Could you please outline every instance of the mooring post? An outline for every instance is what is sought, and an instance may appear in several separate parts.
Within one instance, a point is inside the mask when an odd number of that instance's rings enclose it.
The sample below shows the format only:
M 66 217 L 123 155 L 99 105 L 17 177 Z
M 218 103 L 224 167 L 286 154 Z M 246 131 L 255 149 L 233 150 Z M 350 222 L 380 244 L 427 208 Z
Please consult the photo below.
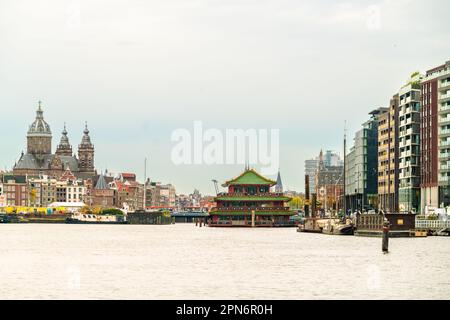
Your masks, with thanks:
M 382 243 L 382 252 L 384 253 L 388 253 L 389 241 L 389 230 L 390 230 L 389 226 L 389 221 L 385 218 L 384 222 L 383 223 Z
M 252 210 L 251 213 L 251 220 L 252 218 L 251 225 L 253 227 L 255 227 L 255 210 Z

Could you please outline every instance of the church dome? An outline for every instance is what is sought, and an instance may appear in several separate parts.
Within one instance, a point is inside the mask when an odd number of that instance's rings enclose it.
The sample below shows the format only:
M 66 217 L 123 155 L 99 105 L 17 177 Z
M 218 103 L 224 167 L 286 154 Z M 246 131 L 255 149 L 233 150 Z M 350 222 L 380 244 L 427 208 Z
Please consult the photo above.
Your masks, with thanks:
M 63 129 L 61 138 L 60 143 L 59 145 L 62 146 L 66 147 L 70 146 L 69 140 L 68 137 L 68 133 L 66 129 L 66 125 L 64 123 L 64 129 Z
M 85 130 L 84 128 L 82 140 L 80 146 L 85 147 L 92 147 L 91 138 L 90 140 L 89 131 L 87 126 L 87 122 L 85 125 Z
M 41 107 L 41 102 L 39 101 L 38 109 L 36 112 L 36 118 L 34 122 L 30 125 L 28 132 L 28 136 L 51 136 L 51 132 L 49 124 L 44 120 L 43 115 L 43 111 Z

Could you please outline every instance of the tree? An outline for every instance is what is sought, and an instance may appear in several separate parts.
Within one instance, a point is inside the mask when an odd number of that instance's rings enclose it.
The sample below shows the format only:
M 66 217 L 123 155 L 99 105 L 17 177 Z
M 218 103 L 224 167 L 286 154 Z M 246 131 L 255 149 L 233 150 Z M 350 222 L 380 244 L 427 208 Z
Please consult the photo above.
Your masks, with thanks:
M 303 209 L 305 203 L 305 199 L 304 196 L 295 196 L 290 200 L 288 204 L 291 209 Z

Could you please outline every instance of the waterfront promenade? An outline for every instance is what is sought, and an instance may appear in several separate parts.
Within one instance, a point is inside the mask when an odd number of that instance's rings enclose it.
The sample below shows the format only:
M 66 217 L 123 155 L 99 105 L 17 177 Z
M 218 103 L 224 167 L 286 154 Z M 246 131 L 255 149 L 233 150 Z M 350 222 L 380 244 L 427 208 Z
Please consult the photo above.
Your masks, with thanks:
M 196 228 L 194 224 L 182 224 L 158 226 L 148 225 L 76 225 L 54 224 L 2 224 L 0 228 L 0 240 L 2 244 L 0 255 L 0 299 L 26 298 L 51 299 L 73 298 L 78 299 L 124 298 L 152 299 L 356 299 L 450 299 L 450 254 L 448 238 L 440 237 L 390 239 L 390 254 L 381 254 L 381 241 L 377 238 L 327 236 L 319 234 L 298 233 L 294 228 L 244 229 Z

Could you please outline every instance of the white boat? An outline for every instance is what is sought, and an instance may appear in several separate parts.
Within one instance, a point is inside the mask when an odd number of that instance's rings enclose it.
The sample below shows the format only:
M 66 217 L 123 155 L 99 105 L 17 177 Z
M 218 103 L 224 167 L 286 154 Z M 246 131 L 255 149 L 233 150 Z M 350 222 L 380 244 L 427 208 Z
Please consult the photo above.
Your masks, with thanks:
M 126 224 L 127 222 L 124 216 L 116 215 L 110 215 L 106 214 L 104 215 L 98 214 L 94 214 L 77 212 L 72 214 L 69 218 L 66 219 L 66 223 L 92 224 Z

